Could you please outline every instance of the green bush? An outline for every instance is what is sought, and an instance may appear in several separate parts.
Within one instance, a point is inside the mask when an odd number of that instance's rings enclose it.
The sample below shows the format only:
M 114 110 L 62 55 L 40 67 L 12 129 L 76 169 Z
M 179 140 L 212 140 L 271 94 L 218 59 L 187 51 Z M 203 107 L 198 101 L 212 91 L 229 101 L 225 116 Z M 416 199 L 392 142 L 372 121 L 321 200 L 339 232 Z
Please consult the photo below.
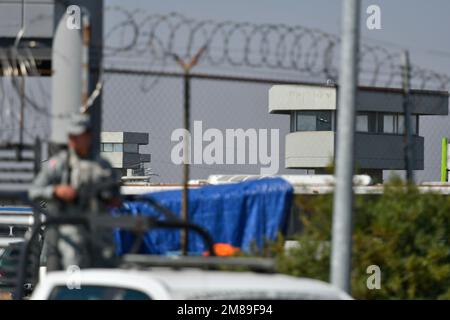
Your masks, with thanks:
M 384 195 L 375 195 L 357 196 L 355 200 L 352 259 L 352 296 L 358 299 L 450 299 L 450 196 L 432 193 L 420 193 L 415 187 L 402 185 L 397 179 L 385 185 Z M 301 218 L 303 229 L 297 238 L 300 246 L 287 252 L 282 249 L 281 243 L 274 248 L 277 255 L 279 271 L 297 276 L 316 278 L 329 281 L 331 229 L 332 195 L 319 195 L 314 197 L 297 197 L 295 205 L 302 210 Z M 369 290 L 366 285 L 369 275 L 366 270 L 369 265 L 378 265 L 381 270 L 381 289 Z

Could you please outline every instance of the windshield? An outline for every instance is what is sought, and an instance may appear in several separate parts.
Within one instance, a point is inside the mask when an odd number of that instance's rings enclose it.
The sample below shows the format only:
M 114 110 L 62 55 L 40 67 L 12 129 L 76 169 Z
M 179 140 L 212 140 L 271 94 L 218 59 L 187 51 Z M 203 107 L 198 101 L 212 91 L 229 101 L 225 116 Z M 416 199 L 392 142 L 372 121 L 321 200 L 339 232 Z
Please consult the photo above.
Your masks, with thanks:
M 117 287 L 101 286 L 89 286 L 84 285 L 79 289 L 70 289 L 65 286 L 61 286 L 55 287 L 50 295 L 49 300 L 152 300 L 147 294 L 137 290 Z

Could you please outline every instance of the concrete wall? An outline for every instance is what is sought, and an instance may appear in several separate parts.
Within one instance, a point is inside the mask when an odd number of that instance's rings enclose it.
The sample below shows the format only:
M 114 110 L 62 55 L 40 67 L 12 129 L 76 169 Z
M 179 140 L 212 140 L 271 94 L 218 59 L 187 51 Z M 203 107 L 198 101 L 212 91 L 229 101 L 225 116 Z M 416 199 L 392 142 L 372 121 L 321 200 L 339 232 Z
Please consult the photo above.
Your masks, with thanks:
M 123 135 L 123 142 L 125 143 L 138 144 L 147 145 L 149 142 L 149 135 L 148 133 L 132 132 L 124 132 Z
M 123 145 L 123 152 L 128 153 L 138 153 L 139 151 L 139 145 L 137 144 L 131 144 L 127 143 Z
M 315 132 L 295 132 L 291 133 L 286 136 L 286 145 L 285 164 L 286 168 L 322 168 L 331 164 L 335 154 L 335 133 L 327 131 L 323 132 L 317 131 Z M 356 133 L 355 138 L 355 165 L 360 168 L 371 169 L 400 170 L 405 169 L 403 136 L 399 135 L 377 134 Z M 423 170 L 424 166 L 424 138 L 419 136 L 413 137 L 415 155 L 414 170 Z
M 289 113 L 294 110 L 332 110 L 336 109 L 337 102 L 336 101 L 336 88 L 334 87 L 313 86 L 305 85 L 274 85 L 269 90 L 269 113 Z
M 141 156 L 140 154 L 132 153 L 122 153 L 123 157 L 123 168 L 139 168 L 141 161 Z
M 106 159 L 109 160 L 113 168 L 138 168 L 140 164 L 146 162 L 150 162 L 151 158 L 150 154 L 127 153 L 117 152 L 101 152 L 101 156 Z
M 123 132 L 101 132 L 101 142 L 104 143 L 123 143 Z
M 111 132 L 103 131 L 105 132 L 101 132 L 101 142 L 104 143 L 118 143 L 137 144 L 141 144 L 145 145 L 149 143 L 149 134 L 147 133 L 131 132 Z
M 393 112 L 399 113 L 403 113 L 403 94 L 400 90 L 392 89 L 359 88 L 357 95 L 357 111 L 364 111 Z M 435 91 L 434 92 L 414 90 L 411 93 L 410 102 L 410 106 L 412 114 L 431 115 L 448 115 L 448 93 Z
M 325 167 L 331 164 L 334 156 L 335 136 L 335 132 L 329 131 L 316 131 L 312 132 L 307 131 L 303 132 L 297 132 L 289 133 L 286 137 L 286 145 L 285 164 L 286 168 L 318 168 Z
M 151 154 L 140 154 L 140 161 L 143 162 L 151 162 Z
M 369 169 L 385 169 L 400 170 L 405 169 L 404 156 L 404 137 L 401 135 L 375 134 L 357 133 L 355 136 L 355 162 L 358 167 Z M 420 136 L 413 136 L 414 149 L 415 153 L 414 162 L 414 170 L 424 170 L 424 138 Z
M 335 110 L 337 107 L 337 96 L 339 92 L 337 87 L 304 85 L 275 85 L 270 88 L 269 93 L 269 113 L 288 114 L 292 111 L 297 110 Z M 357 111 L 393 112 L 398 113 L 403 112 L 403 95 L 402 91 L 398 89 L 382 88 L 360 87 L 357 92 Z M 449 97 L 448 92 L 417 90 L 412 90 L 410 100 L 411 112 L 415 114 L 430 115 L 448 115 L 448 110 Z
M 123 153 L 117 152 L 101 152 L 101 156 L 110 162 L 113 168 L 123 168 L 123 163 L 124 165 L 123 158 Z

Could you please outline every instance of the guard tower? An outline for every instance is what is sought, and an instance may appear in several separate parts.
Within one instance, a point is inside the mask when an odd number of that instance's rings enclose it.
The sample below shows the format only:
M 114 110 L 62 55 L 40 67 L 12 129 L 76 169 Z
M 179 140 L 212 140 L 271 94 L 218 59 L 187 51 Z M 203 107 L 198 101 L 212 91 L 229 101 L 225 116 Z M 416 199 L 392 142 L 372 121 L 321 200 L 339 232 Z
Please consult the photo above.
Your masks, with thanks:
M 149 142 L 149 133 L 127 132 L 101 132 L 101 155 L 105 158 L 110 161 L 111 165 L 118 171 L 120 176 L 126 176 L 130 177 L 135 175 L 144 176 L 144 167 L 145 163 L 150 163 L 152 155 L 140 153 L 139 150 L 141 145 L 147 145 Z
M 325 168 L 333 163 L 336 149 L 336 113 L 340 111 L 337 102 L 338 88 L 334 86 L 306 85 L 274 85 L 269 91 L 269 113 L 289 115 L 291 127 L 285 141 L 285 168 L 313 169 L 317 172 L 322 172 Z M 355 148 L 355 163 L 360 172 L 368 174 L 381 182 L 383 170 L 404 170 L 404 130 L 403 97 L 401 89 L 363 87 L 359 87 L 357 92 Z M 442 115 L 448 115 L 448 92 L 420 90 L 412 90 L 410 97 L 411 123 L 413 135 L 412 139 L 414 154 L 413 170 L 424 170 L 424 137 L 420 136 L 419 124 L 421 116 Z

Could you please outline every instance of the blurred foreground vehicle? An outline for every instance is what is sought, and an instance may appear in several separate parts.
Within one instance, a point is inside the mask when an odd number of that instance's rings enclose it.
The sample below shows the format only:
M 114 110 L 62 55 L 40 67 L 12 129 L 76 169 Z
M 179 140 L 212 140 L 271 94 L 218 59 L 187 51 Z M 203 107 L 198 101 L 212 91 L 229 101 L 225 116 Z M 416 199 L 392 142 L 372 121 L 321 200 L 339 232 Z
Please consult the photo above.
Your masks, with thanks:
M 217 265 L 224 264 L 224 259 L 231 262 L 237 258 L 222 258 L 215 262 L 216 258 L 196 257 L 180 257 L 176 259 L 149 256 L 149 264 L 164 264 L 164 260 L 173 267 L 145 267 L 146 256 L 142 256 L 138 259 L 145 263 L 132 264 L 129 268 L 107 269 L 86 269 L 77 274 L 64 272 L 50 272 L 38 285 L 31 296 L 31 300 L 177 300 L 285 300 L 333 300 L 352 299 L 349 295 L 322 281 L 298 278 L 286 275 L 249 271 L 241 272 L 233 271 L 205 270 L 217 262 Z M 236 261 L 243 264 L 245 261 Z
M 230 257 L 216 256 L 216 247 L 211 236 L 206 230 L 198 225 L 180 220 L 175 214 L 155 201 L 147 198 L 148 203 L 164 213 L 164 221 L 154 217 L 142 216 L 100 216 L 77 218 L 49 218 L 34 225 L 31 233 L 27 236 L 21 251 L 17 285 L 14 298 L 19 299 L 26 297 L 25 284 L 33 253 L 32 246 L 42 227 L 59 224 L 83 224 L 90 230 L 98 230 L 99 225 L 105 228 L 126 230 L 136 235 L 136 243 L 139 244 L 147 231 L 158 229 L 185 229 L 198 234 L 203 240 L 209 256 L 166 256 L 143 254 L 132 251 L 117 258 L 114 266 L 107 267 L 97 266 L 81 269 L 75 267 L 66 271 L 51 271 L 44 275 L 33 272 L 39 278 L 30 298 L 34 300 L 99 300 L 200 299 L 247 299 L 252 300 L 285 299 L 352 299 L 347 294 L 324 282 L 310 279 L 304 279 L 274 273 L 275 265 L 273 260 L 262 258 Z
M 104 300 L 141 299 L 237 299 L 261 300 L 278 299 L 352 299 L 348 295 L 324 282 L 279 274 L 275 273 L 275 261 L 270 259 L 235 256 L 222 256 L 233 254 L 235 248 L 226 246 L 226 243 L 215 243 L 212 236 L 205 228 L 196 223 L 182 220 L 175 212 L 177 211 L 161 199 L 149 195 L 123 196 L 121 207 L 127 206 L 129 211 L 133 203 L 137 205 L 132 215 L 123 213 L 119 210 L 113 211 L 110 215 L 100 214 L 96 215 L 56 216 L 48 215 L 42 207 L 34 207 L 35 212 L 32 227 L 26 234 L 18 256 L 19 261 L 9 285 L 15 289 L 13 299 L 48 299 L 52 300 L 75 299 L 100 299 Z M 71 266 L 65 271 L 50 270 L 43 272 L 41 257 L 42 231 L 54 226 L 71 225 L 86 229 L 87 254 L 91 255 L 91 264 L 81 269 L 76 266 Z M 189 250 L 192 255 L 179 256 L 166 251 L 169 256 L 143 250 L 150 234 L 158 233 L 161 229 L 172 230 L 171 235 L 183 231 L 193 235 L 191 244 L 196 244 L 197 251 Z M 115 231 L 125 240 L 117 243 L 122 249 L 114 259 L 106 264 L 98 256 L 96 248 L 101 248 L 98 230 Z M 261 190 L 261 184 L 269 185 L 272 197 L 279 201 L 279 194 L 273 191 L 275 183 L 287 199 L 292 187 L 275 179 L 258 183 L 242 183 L 255 203 L 255 191 Z M 280 203 L 275 201 L 281 213 L 289 209 L 287 202 Z M 263 207 L 259 205 L 250 212 L 260 213 Z M 167 236 L 160 239 L 164 244 L 172 238 Z M 231 190 L 222 190 L 225 186 L 219 189 L 229 197 Z M 155 208 L 155 215 L 145 209 L 149 207 Z M 265 193 L 260 192 L 263 199 L 267 200 L 269 196 Z M 205 198 L 205 190 L 200 190 L 202 198 Z M 231 185 L 225 188 L 236 189 L 237 185 Z M 181 198 L 176 194 L 169 194 L 174 198 Z M 284 221 L 283 215 L 279 214 L 279 220 Z M 67 243 L 76 248 L 76 243 Z M 213 231 L 217 240 L 217 231 Z M 230 199 L 226 199 L 226 203 L 230 203 Z M 238 203 L 235 199 L 232 204 Z M 234 225 L 232 230 L 237 230 Z

